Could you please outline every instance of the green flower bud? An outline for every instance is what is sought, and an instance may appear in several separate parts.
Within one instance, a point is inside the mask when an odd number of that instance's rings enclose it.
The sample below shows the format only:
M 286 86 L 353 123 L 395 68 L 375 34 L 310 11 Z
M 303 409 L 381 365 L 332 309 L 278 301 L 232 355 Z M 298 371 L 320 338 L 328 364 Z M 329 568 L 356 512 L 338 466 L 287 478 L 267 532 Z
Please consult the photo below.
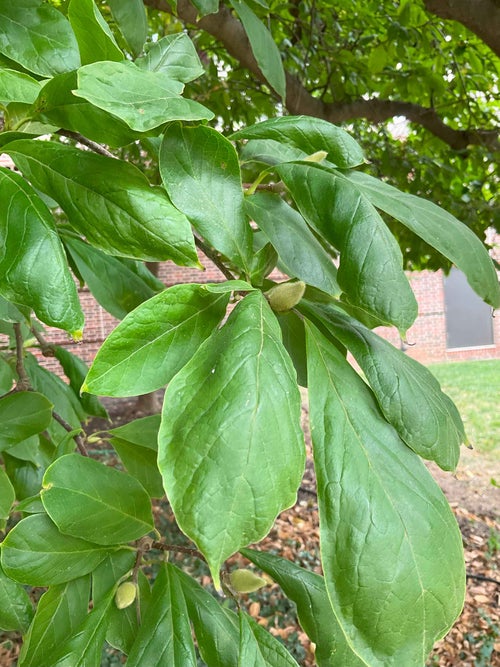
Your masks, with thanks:
M 116 591 L 115 598 L 115 602 L 118 609 L 124 609 L 130 606 L 134 601 L 136 597 L 137 593 L 137 587 L 135 583 L 129 581 L 123 583 L 119 585 Z
M 301 299 L 304 293 L 306 285 L 303 281 L 295 281 L 293 282 L 287 282 L 276 285 L 267 292 L 265 294 L 273 311 L 278 312 L 284 312 L 293 308 Z
M 267 581 L 250 570 L 246 569 L 236 569 L 229 574 L 229 581 L 230 585 L 235 592 L 242 593 L 248 593 L 253 592 L 267 585 Z

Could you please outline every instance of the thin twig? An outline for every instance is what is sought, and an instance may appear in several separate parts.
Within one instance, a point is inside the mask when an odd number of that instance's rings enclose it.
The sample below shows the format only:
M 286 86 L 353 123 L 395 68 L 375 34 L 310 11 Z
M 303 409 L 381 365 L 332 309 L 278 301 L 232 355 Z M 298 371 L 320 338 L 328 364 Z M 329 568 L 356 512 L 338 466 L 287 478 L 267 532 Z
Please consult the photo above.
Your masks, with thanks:
M 286 191 L 286 187 L 282 181 L 276 183 L 261 183 L 254 187 L 254 191 L 265 191 L 272 192 L 280 194 Z M 243 190 L 250 190 L 254 185 L 250 183 L 243 183 Z
M 16 346 L 16 371 L 18 378 L 16 385 L 16 391 L 28 391 L 31 387 L 31 383 L 24 366 L 24 352 L 22 331 L 20 323 L 14 323 L 13 325 L 15 334 Z
M 85 445 L 84 438 L 79 434 L 75 434 L 72 436 L 77 446 L 78 451 L 84 456 L 89 456 Z M 69 433 L 75 430 L 62 416 L 57 413 L 58 412 L 53 411 L 52 414 L 53 418 Z
M 57 134 L 61 135 L 75 140 L 81 144 L 86 146 L 94 152 L 103 156 L 107 157 L 116 158 L 113 154 L 105 148 L 99 144 L 85 137 L 79 133 L 61 129 L 57 131 Z
M 55 357 L 54 346 L 47 341 L 41 332 L 39 332 L 34 326 L 30 330 L 33 335 L 39 343 L 41 352 L 44 357 Z
M 231 272 L 223 263 L 217 253 L 215 252 L 208 246 L 196 235 L 194 235 L 195 243 L 198 248 L 212 261 L 225 277 L 229 280 L 235 280 L 235 276 Z
M 500 586 L 500 580 L 495 579 L 490 577 L 478 574 L 475 574 L 467 572 L 466 575 L 467 579 L 475 579 L 481 581 L 489 582 L 494 583 L 499 586 Z
M 155 549 L 171 552 L 176 552 L 188 554 L 200 559 L 206 562 L 206 558 L 201 552 L 196 549 L 191 548 L 178 545 L 172 545 L 161 543 L 163 542 L 154 541 L 151 546 Z

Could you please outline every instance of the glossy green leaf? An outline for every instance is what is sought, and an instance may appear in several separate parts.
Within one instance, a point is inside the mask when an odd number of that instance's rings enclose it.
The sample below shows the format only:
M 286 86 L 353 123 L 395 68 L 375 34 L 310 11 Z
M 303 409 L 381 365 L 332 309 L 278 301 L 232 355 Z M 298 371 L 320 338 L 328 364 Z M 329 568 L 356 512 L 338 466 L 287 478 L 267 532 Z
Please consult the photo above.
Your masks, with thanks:
M 331 606 L 323 577 L 307 570 L 286 559 L 276 556 L 270 553 L 248 549 L 243 549 L 242 554 L 261 569 L 268 574 L 279 584 L 286 596 L 296 604 L 298 618 L 302 628 L 315 645 L 315 657 L 318 667 L 365 667 L 366 663 L 359 657 L 344 635 Z
M 15 491 L 9 478 L 4 469 L 0 466 L 0 523 L 8 518 L 11 507 L 15 499 Z
M 308 324 L 309 409 L 318 492 L 322 562 L 326 585 L 334 613 L 347 641 L 359 657 L 370 667 L 387 667 L 405 664 L 423 665 L 434 642 L 447 632 L 460 612 L 464 601 L 465 575 L 460 531 L 444 496 L 417 455 L 404 445 L 395 431 L 383 418 L 369 389 L 338 351 L 313 326 Z
M 83 383 L 88 371 L 88 367 L 83 360 L 65 348 L 55 345 L 53 348 L 55 357 L 61 365 L 65 375 L 69 379 L 70 385 L 86 414 L 106 419 L 109 418 L 108 412 L 96 397 L 84 392 L 80 393 Z
M 0 321 L 12 323 L 18 322 L 21 323 L 30 324 L 30 316 L 31 310 L 18 304 L 14 304 L 6 300 L 4 297 L 0 296 Z
M 243 163 L 248 162 L 259 162 L 273 166 L 285 162 L 300 161 L 307 157 L 308 153 L 295 146 L 277 140 L 269 139 L 248 139 L 241 149 L 240 158 Z M 239 134 L 238 132 L 230 138 L 239 139 Z M 251 126 L 251 128 L 259 128 L 260 124 L 256 126 Z M 244 128 L 241 132 L 246 132 L 248 128 Z
M 305 333 L 303 321 L 294 312 L 276 313 L 277 319 L 281 329 L 284 346 L 288 353 L 294 365 L 297 375 L 297 381 L 300 386 L 307 387 L 307 367 L 306 356 Z
M 180 527 L 198 546 L 206 557 L 217 585 L 221 563 L 241 547 L 259 540 L 266 535 L 278 513 L 294 503 L 304 464 L 303 435 L 300 426 L 300 397 L 292 364 L 281 342 L 280 328 L 261 293 L 251 293 L 240 301 L 229 317 L 227 323 L 201 346 L 190 361 L 169 383 L 165 396 L 159 438 L 159 465 L 166 491 Z
M 124 439 L 113 437 L 109 442 L 118 454 L 128 473 L 137 479 L 152 498 L 160 498 L 164 496 L 164 492 L 162 478 L 157 465 L 157 447 L 151 448 L 139 446 Z
M 18 443 L 7 450 L 9 455 L 24 461 L 29 461 L 33 463 L 38 467 L 44 470 L 48 467 L 54 458 L 55 450 L 53 443 L 41 434 L 32 436 Z
M 238 667 L 298 667 L 297 663 L 279 640 L 274 637 L 265 629 L 249 616 L 240 610 L 239 614 L 240 626 L 240 645 Z
M 302 157 L 293 157 L 291 152 L 285 161 L 292 159 L 302 159 L 319 151 L 325 151 L 330 162 L 343 169 L 355 167 L 363 163 L 364 159 L 362 149 L 352 136 L 342 129 L 324 120 L 307 116 L 285 116 L 265 121 L 240 130 L 232 135 L 231 139 L 263 139 L 272 140 L 280 144 L 285 144 L 284 149 L 289 146 L 304 152 Z
M 131 143 L 143 135 L 130 129 L 123 121 L 91 104 L 85 100 L 74 95 L 73 91 L 77 86 L 77 71 L 61 74 L 48 81 L 41 90 L 35 103 L 32 114 L 35 118 L 74 132 L 79 132 L 88 138 L 112 147 L 120 147 Z M 13 136 L 12 141 L 18 138 L 22 136 Z
M 6 631 L 19 631 L 23 633 L 27 631 L 33 616 L 33 609 L 31 601 L 26 591 L 23 586 L 7 577 L 0 566 L 0 629 Z
M 211 667 L 233 667 L 237 665 L 239 649 L 239 638 L 238 619 L 234 612 L 223 608 L 208 591 L 203 588 L 191 577 L 180 570 L 174 569 L 175 573 L 181 585 L 188 611 L 189 617 L 193 625 L 200 654 L 205 663 Z
M 92 573 L 92 595 L 94 603 L 98 603 L 109 595 L 109 593 L 114 593 L 122 578 L 131 576 L 135 562 L 136 553 L 133 548 L 122 548 L 108 555 L 95 569 Z
M 193 355 L 200 345 L 211 333 L 224 316 L 229 299 L 229 294 L 210 293 L 203 285 L 191 284 L 178 284 L 156 295 L 135 309 L 111 333 L 98 351 L 85 382 L 84 389 L 98 395 L 129 396 L 147 393 L 156 390 L 168 383 Z
M 164 564 L 159 572 L 152 590 L 152 598 L 146 613 L 143 617 L 136 639 L 131 649 L 127 662 L 128 667 L 143 667 L 149 664 L 164 664 L 170 667 L 196 667 L 197 663 L 186 604 L 181 585 L 176 574 L 176 570 L 172 565 Z
M 45 511 L 42 503 L 38 494 L 24 499 L 16 504 L 16 511 L 22 512 L 28 514 L 44 513 Z
M 13 393 L 0 399 L 0 451 L 7 449 L 33 435 L 39 433 L 47 428 L 52 419 L 52 405 L 46 397 L 39 393 L 26 391 Z
M 87 100 L 92 104 L 123 120 L 131 129 L 143 132 L 153 129 L 173 120 L 211 120 L 215 114 L 198 102 L 181 97 L 184 85 L 163 71 L 152 71 L 141 69 L 133 63 L 126 61 L 118 63 L 104 61 L 85 66 L 78 71 L 78 87 L 73 94 Z
M 136 65 L 142 69 L 153 71 L 163 71 L 171 78 L 184 83 L 190 82 L 203 74 L 204 70 L 195 47 L 192 41 L 187 34 L 182 32 L 166 36 L 154 43 L 147 45 L 146 55 L 136 60 Z
M 30 104 L 35 101 L 40 91 L 41 86 L 37 80 L 23 73 L 8 69 L 0 69 L 0 104 L 6 104 L 13 102 L 22 102 Z
M 90 592 L 90 575 L 86 575 L 62 584 L 51 586 L 40 598 L 33 621 L 24 639 L 19 661 L 20 667 L 38 667 L 42 665 L 48 665 L 63 641 L 72 636 L 84 620 L 88 612 Z
M 198 15 L 201 17 L 211 14 L 216 13 L 219 9 L 219 0 L 193 0 L 192 4 L 195 6 L 198 11 Z
M 105 547 L 85 541 L 81 539 L 62 534 L 46 514 L 34 514 L 23 519 L 10 531 L 1 545 L 1 564 L 6 574 L 14 580 L 34 586 L 48 586 L 67 582 L 90 572 L 104 559 L 109 552 Z
M 279 257 L 275 249 L 271 243 L 266 243 L 260 250 L 256 251 L 252 260 L 250 272 L 250 279 L 252 284 L 262 286 L 264 280 L 272 271 L 277 265 Z
M 47 512 L 61 532 L 104 545 L 114 545 L 138 539 L 153 529 L 150 499 L 143 487 L 130 475 L 78 454 L 69 454 L 58 459 L 48 468 L 44 476 L 41 498 Z
M 138 574 L 137 586 L 138 590 L 136 599 L 133 604 L 124 609 L 118 609 L 116 604 L 110 606 L 109 621 L 106 634 L 106 640 L 110 645 L 128 655 L 136 639 L 140 625 L 138 621 L 138 616 L 137 607 L 139 606 L 140 617 L 142 621 L 147 611 L 151 598 L 151 591 L 149 580 L 141 569 Z
M 109 4 L 113 17 L 117 24 L 122 34 L 135 56 L 141 52 L 148 33 L 148 29 L 147 16 L 144 4 L 142 0 L 109 0 Z
M 64 242 L 81 276 L 100 305 L 116 318 L 123 319 L 129 312 L 156 293 L 140 277 L 118 258 L 106 254 L 100 250 L 78 239 L 65 237 Z
M 27 140 L 11 143 L 8 152 L 18 167 L 34 186 L 57 201 L 67 214 L 71 225 L 93 245 L 111 254 L 150 261 L 157 261 L 171 259 L 179 265 L 199 266 L 190 225 L 185 216 L 174 208 L 161 188 L 153 188 L 139 169 L 129 163 L 54 143 Z
M 393 324 L 404 334 L 417 317 L 417 304 L 403 269 L 402 254 L 396 241 L 375 209 L 356 187 L 343 178 L 316 167 L 304 165 L 284 164 L 276 168 L 290 191 L 299 209 L 306 221 L 340 252 L 340 263 L 337 276 L 339 284 L 350 302 L 377 317 L 386 324 Z
M 372 204 L 390 215 L 403 224 L 454 263 L 466 276 L 471 286 L 480 297 L 495 308 L 500 307 L 500 289 L 495 268 L 485 247 L 474 233 L 452 215 L 432 202 L 403 192 L 380 180 L 359 172 L 354 172 L 348 177 Z
M 79 68 L 80 61 L 77 43 L 70 25 L 64 15 L 49 4 L 36 0 L 0 0 L 0 52 L 29 71 L 39 75 L 49 77 L 55 74 Z
M 6 471 L 15 491 L 16 497 L 19 501 L 39 493 L 41 486 L 43 474 L 43 470 L 35 464 L 31 462 L 21 460 L 9 455 L 8 451 L 3 451 L 2 456 Z
M 231 143 L 215 130 L 205 126 L 183 127 L 179 124 L 172 124 L 166 129 L 160 150 L 160 172 L 166 189 L 174 205 L 185 214 L 196 228 L 212 246 L 243 268 L 248 268 L 251 254 L 251 232 L 244 213 L 244 199 L 237 153 Z
M 262 230 L 278 252 L 283 269 L 289 277 L 295 277 L 334 296 L 338 296 L 341 291 L 337 281 L 337 271 L 332 259 L 326 252 L 310 230 L 301 215 L 278 196 L 268 193 L 259 193 L 248 197 L 245 201 L 247 212 Z
M 0 395 L 8 393 L 13 387 L 16 376 L 13 369 L 9 364 L 4 358 L 0 356 Z
M 466 439 L 463 425 L 457 409 L 449 397 L 442 392 L 438 382 L 429 370 L 379 336 L 333 305 L 317 305 L 305 303 L 299 307 L 304 314 L 311 312 L 316 315 L 352 354 L 358 363 L 374 393 L 380 408 L 388 422 L 392 424 L 404 442 L 423 458 L 433 460 L 445 470 L 454 470 L 458 462 L 460 446 Z
M 117 437 L 127 441 L 140 447 L 151 449 L 157 451 L 157 445 L 158 433 L 160 425 L 161 416 L 158 414 L 154 414 L 138 419 L 134 420 L 123 425 L 109 430 L 109 432 L 113 437 Z
M 0 292 L 6 299 L 33 309 L 38 318 L 49 325 L 61 328 L 76 334 L 83 328 L 83 316 L 74 282 L 68 268 L 64 250 L 57 234 L 53 218 L 49 210 L 34 190 L 20 175 L 8 169 L 0 168 L 0 197 L 5 204 L 0 211 Z
M 71 0 L 68 7 L 68 16 L 77 40 L 82 64 L 85 65 L 99 60 L 110 61 L 120 61 L 124 59 L 124 55 L 118 46 L 110 29 L 93 0 Z
M 263 23 L 243 0 L 229 0 L 242 23 L 249 40 L 252 52 L 257 62 L 262 73 L 267 81 L 284 101 L 286 97 L 286 80 L 280 53 L 271 33 Z

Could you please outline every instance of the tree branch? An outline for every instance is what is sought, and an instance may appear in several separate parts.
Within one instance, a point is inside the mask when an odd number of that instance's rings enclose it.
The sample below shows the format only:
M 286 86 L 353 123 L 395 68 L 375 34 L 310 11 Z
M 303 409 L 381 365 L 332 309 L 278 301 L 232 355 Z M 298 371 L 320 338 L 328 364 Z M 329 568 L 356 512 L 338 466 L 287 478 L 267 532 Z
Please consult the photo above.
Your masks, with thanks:
M 13 325 L 16 343 L 16 371 L 18 378 L 16 385 L 16 391 L 28 391 L 31 387 L 31 383 L 24 366 L 24 352 L 22 331 L 20 323 L 14 323 Z
M 496 55 L 500 57 L 500 0 L 424 0 L 424 5 L 427 11 L 443 19 L 453 20 L 459 22 L 476 35 L 489 46 Z
M 75 430 L 62 416 L 53 410 L 52 415 L 55 421 L 56 421 L 69 433 Z M 71 437 L 73 437 L 79 451 L 83 456 L 89 456 L 85 445 L 84 438 L 79 434 L 75 434 Z
M 290 113 L 296 115 L 306 115 L 321 118 L 336 124 L 362 118 L 374 123 L 379 123 L 396 116 L 405 116 L 410 121 L 423 127 L 455 150 L 463 150 L 474 144 L 483 145 L 496 150 L 500 149 L 499 134 L 496 130 L 473 129 L 457 130 L 447 125 L 440 117 L 435 110 L 407 102 L 376 99 L 360 99 L 346 103 L 326 103 L 311 94 L 294 75 L 286 73 L 287 96 L 285 106 Z M 221 42 L 229 54 L 235 58 L 259 80 L 267 83 L 254 57 L 246 34 L 240 21 L 232 15 L 228 8 L 222 5 L 217 13 L 208 15 L 198 21 L 196 8 L 187 0 L 177 0 L 177 15 L 181 20 L 207 32 Z M 445 0 L 425 0 L 426 4 L 438 5 L 463 6 L 486 4 L 495 4 L 500 15 L 498 0 Z M 172 9 L 165 0 L 144 0 L 145 4 L 165 12 L 172 13 Z M 500 26 L 497 30 L 497 38 L 500 43 Z M 472 8 L 468 14 L 474 14 Z
M 213 264 L 217 267 L 226 278 L 228 280 L 235 280 L 235 276 L 229 270 L 220 259 L 220 257 L 195 234 L 194 238 L 196 246 L 204 253 L 207 258 L 211 260 Z

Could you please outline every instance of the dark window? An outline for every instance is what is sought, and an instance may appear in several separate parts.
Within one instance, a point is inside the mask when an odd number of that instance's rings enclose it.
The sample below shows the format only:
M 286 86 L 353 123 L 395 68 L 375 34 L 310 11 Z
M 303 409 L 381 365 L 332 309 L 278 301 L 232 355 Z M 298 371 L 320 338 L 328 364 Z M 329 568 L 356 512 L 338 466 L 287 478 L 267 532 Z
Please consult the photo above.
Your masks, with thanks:
M 447 341 L 447 348 L 480 347 L 494 344 L 493 333 L 492 308 L 484 302 L 470 287 L 464 274 L 456 268 L 452 268 L 450 274 L 445 278 L 444 283 Z

